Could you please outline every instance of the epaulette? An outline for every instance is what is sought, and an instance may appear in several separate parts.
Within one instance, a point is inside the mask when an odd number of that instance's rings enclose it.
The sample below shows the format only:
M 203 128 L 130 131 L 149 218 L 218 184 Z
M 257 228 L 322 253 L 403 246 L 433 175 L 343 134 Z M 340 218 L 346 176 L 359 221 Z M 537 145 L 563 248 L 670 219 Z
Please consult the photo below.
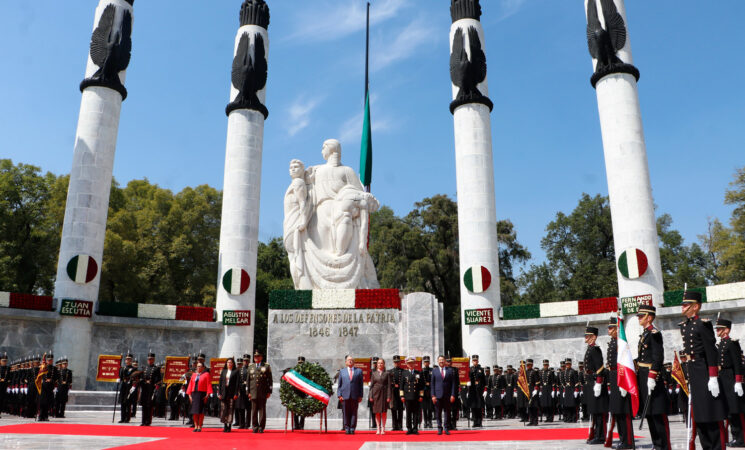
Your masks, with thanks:
M 701 321 L 705 322 L 709 322 L 711 320 L 704 318 L 700 318 Z
M 659 331 L 655 326 L 651 331 L 651 333 L 659 333 Z
M 678 326 L 683 326 L 686 322 L 685 320 L 680 322 L 679 321 Z

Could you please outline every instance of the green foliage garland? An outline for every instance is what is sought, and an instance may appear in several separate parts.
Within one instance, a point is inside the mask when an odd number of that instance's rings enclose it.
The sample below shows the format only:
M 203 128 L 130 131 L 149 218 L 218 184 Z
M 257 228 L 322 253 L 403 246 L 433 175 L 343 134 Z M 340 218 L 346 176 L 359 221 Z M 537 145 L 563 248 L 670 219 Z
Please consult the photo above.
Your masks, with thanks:
M 299 416 L 306 417 L 314 415 L 320 412 L 324 409 L 324 403 L 306 395 L 286 381 L 282 379 L 280 385 L 280 396 L 281 404 L 286 407 L 293 413 Z M 331 395 L 333 392 L 331 379 L 326 371 L 319 364 L 305 363 L 297 364 L 293 369 L 300 374 L 315 383 L 321 386 Z

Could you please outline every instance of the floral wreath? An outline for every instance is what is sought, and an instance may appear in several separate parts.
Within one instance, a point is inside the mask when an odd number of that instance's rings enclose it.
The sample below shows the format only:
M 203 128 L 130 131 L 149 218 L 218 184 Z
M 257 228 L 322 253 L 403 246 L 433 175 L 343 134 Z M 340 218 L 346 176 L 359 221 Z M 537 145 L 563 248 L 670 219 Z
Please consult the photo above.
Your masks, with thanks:
M 314 415 L 322 411 L 326 406 L 322 402 L 311 397 L 303 393 L 282 378 L 280 385 L 280 396 L 281 404 L 295 415 L 305 417 Z M 319 365 L 305 362 L 297 365 L 292 369 L 298 373 L 324 388 L 330 395 L 332 392 L 332 382 L 327 372 Z

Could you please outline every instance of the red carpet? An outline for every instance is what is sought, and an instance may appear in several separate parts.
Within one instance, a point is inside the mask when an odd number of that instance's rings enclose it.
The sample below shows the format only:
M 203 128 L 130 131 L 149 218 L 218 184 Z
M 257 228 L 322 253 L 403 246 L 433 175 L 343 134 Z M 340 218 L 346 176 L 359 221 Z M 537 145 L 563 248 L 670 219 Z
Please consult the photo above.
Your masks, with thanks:
M 556 440 L 573 440 L 584 442 L 588 432 L 587 428 L 527 429 L 493 430 L 460 430 L 452 432 L 449 436 L 444 435 L 438 436 L 435 431 L 425 431 L 418 435 L 407 435 L 403 432 L 389 432 L 384 435 L 376 435 L 374 431 L 358 431 L 354 436 L 349 436 L 340 431 L 330 431 L 324 435 L 312 430 L 286 432 L 274 430 L 266 431 L 262 434 L 255 434 L 247 430 L 235 430 L 230 433 L 223 433 L 221 428 L 206 428 L 200 433 L 193 433 L 191 428 L 61 424 L 49 423 L 45 424 L 32 423 L 28 424 L 0 426 L 0 434 L 37 434 L 136 437 L 148 437 L 165 439 L 147 443 L 135 444 L 117 448 L 128 449 L 184 449 L 195 445 L 212 450 L 243 447 L 250 444 L 252 449 L 268 449 L 275 450 L 284 446 L 284 450 L 301 447 L 305 450 L 327 450 L 331 446 L 336 450 L 357 449 L 367 441 L 394 442 L 501 441 Z

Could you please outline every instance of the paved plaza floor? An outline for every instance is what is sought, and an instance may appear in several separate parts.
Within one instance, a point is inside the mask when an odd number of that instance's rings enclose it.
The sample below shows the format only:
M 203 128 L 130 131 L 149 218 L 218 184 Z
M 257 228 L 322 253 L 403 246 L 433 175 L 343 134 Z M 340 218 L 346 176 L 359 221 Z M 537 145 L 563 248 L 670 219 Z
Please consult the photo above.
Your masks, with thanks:
M 255 434 L 247 430 L 235 430 L 231 433 L 222 433 L 222 426 L 217 418 L 206 417 L 203 434 L 196 434 L 179 422 L 155 418 L 152 427 L 139 427 L 139 416 L 130 424 L 111 424 L 111 413 L 72 411 L 63 419 L 53 419 L 49 422 L 41 423 L 5 415 L 0 420 L 0 449 L 74 449 L 79 450 L 117 448 L 139 449 L 154 448 L 162 449 L 175 448 L 183 449 L 191 443 L 214 450 L 226 448 L 269 448 L 287 450 L 298 448 L 309 450 L 318 448 L 378 450 L 397 449 L 540 449 L 604 449 L 602 445 L 589 446 L 584 443 L 588 422 L 575 424 L 553 423 L 542 423 L 537 427 L 527 427 L 517 420 L 485 421 L 483 429 L 468 429 L 466 420 L 459 421 L 459 430 L 452 432 L 450 436 L 437 436 L 433 430 L 421 430 L 419 436 L 407 436 L 402 432 L 389 432 L 380 437 L 367 428 L 367 418 L 361 423 L 355 436 L 347 436 L 340 432 L 341 424 L 339 420 L 329 420 L 329 434 L 319 435 L 317 429 L 319 422 L 316 418 L 306 419 L 306 431 L 284 434 L 284 420 L 270 419 L 264 434 Z M 672 416 L 670 422 L 673 449 L 685 449 L 686 431 L 681 416 Z M 640 431 L 636 420 L 637 449 L 652 449 L 646 426 Z

